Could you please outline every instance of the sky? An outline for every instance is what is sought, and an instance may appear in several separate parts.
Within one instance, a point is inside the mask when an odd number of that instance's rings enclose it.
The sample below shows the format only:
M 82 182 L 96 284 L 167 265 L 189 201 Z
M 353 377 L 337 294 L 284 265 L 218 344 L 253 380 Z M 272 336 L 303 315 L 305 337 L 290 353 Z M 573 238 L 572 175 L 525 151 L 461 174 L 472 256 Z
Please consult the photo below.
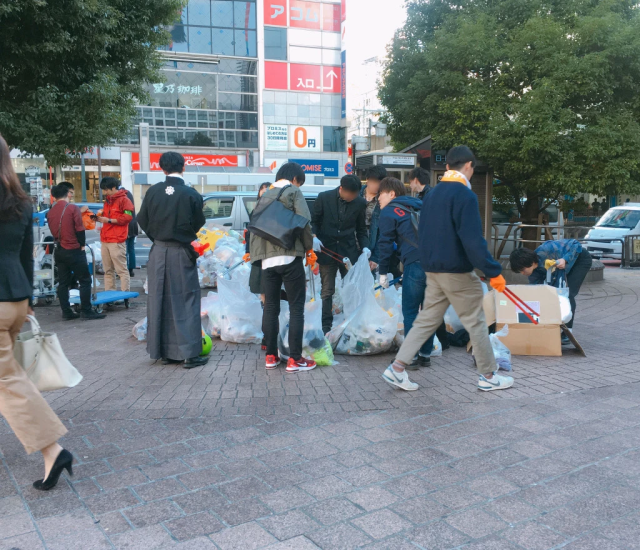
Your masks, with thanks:
M 361 105 L 363 94 L 374 97 L 376 88 L 376 76 L 380 67 L 374 63 L 362 64 L 366 60 L 377 56 L 381 60 L 386 56 L 386 46 L 392 40 L 395 30 L 402 26 L 406 17 L 406 11 L 404 7 L 404 0 L 347 0 L 346 38 L 347 42 L 347 95 L 349 116 L 351 116 L 351 110 Z

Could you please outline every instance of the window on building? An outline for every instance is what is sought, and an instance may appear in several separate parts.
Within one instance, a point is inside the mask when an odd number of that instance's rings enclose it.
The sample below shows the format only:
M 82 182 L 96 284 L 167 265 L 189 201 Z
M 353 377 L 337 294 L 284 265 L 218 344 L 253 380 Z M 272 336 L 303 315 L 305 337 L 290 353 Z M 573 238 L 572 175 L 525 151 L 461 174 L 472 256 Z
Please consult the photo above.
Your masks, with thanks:
M 265 27 L 265 59 L 272 60 L 287 60 L 287 29 L 285 28 Z
M 323 150 L 326 152 L 347 152 L 346 135 L 346 128 L 342 127 L 328 126 L 323 126 Z

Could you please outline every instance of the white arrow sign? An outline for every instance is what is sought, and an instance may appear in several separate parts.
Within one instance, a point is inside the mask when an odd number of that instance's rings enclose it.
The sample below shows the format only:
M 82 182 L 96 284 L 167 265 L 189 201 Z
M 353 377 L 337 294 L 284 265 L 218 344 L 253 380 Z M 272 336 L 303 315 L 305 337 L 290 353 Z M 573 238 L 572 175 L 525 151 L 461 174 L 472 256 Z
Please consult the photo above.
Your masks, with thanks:
M 339 78 L 337 74 L 335 73 L 333 69 L 330 72 L 325 75 L 325 78 L 329 78 L 330 82 L 329 86 L 325 86 L 324 85 L 323 90 L 333 90 L 333 87 L 334 79 Z

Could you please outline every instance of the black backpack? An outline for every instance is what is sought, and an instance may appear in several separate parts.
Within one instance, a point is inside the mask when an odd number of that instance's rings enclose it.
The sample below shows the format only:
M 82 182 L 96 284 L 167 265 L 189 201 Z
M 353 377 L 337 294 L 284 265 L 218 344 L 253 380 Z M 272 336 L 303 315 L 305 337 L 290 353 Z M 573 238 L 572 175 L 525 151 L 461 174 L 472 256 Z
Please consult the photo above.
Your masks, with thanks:
M 415 237 L 415 241 L 407 238 L 403 237 L 407 243 L 416 248 L 418 248 L 418 232 L 419 228 L 420 218 L 421 211 L 409 206 L 409 207 L 402 205 L 390 203 L 397 209 L 399 209 L 409 214 L 410 216 L 410 221 Z

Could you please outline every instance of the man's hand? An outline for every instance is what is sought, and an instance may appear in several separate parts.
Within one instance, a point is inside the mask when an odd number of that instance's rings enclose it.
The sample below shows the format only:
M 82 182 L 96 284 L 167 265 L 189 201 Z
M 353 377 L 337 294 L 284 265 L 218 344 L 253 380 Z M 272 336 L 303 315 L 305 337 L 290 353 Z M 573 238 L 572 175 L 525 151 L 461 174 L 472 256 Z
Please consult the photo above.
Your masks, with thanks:
M 313 270 L 315 266 L 317 261 L 317 256 L 312 249 L 306 252 L 306 265 L 311 267 Z
M 372 261 L 369 261 L 370 272 L 371 271 L 373 271 L 377 269 L 378 268 L 378 264 Z
M 98 222 L 103 223 L 109 223 L 109 218 L 101 216 L 98 216 L 97 219 Z
M 318 238 L 314 236 L 313 239 L 313 248 L 312 246 L 313 251 L 317 252 L 321 252 L 321 248 L 323 245 L 323 244 Z
M 362 250 L 363 253 L 366 253 L 367 257 L 367 258 L 371 258 L 371 252 L 369 248 L 365 247 Z
M 250 261 L 250 253 L 245 253 L 242 259 L 245 263 L 249 263 Z
M 82 206 L 80 209 L 81 213 L 83 213 L 89 210 L 89 207 L 87 206 Z
M 493 288 L 500 293 L 504 293 L 506 286 L 506 281 L 502 275 L 498 276 L 490 279 L 490 284 L 492 288 Z
M 556 264 L 555 264 L 558 269 L 564 270 L 566 267 L 566 260 L 564 259 L 560 259 L 556 261 Z
M 29 305 L 28 310 L 28 315 L 35 316 L 35 313 L 31 305 L 30 307 Z
M 389 284 L 388 275 L 384 274 L 386 275 L 380 275 L 380 285 L 384 288 L 386 289 L 389 288 Z
M 84 247 L 83 245 L 81 248 L 82 251 L 85 251 L 86 249 L 85 245 Z

